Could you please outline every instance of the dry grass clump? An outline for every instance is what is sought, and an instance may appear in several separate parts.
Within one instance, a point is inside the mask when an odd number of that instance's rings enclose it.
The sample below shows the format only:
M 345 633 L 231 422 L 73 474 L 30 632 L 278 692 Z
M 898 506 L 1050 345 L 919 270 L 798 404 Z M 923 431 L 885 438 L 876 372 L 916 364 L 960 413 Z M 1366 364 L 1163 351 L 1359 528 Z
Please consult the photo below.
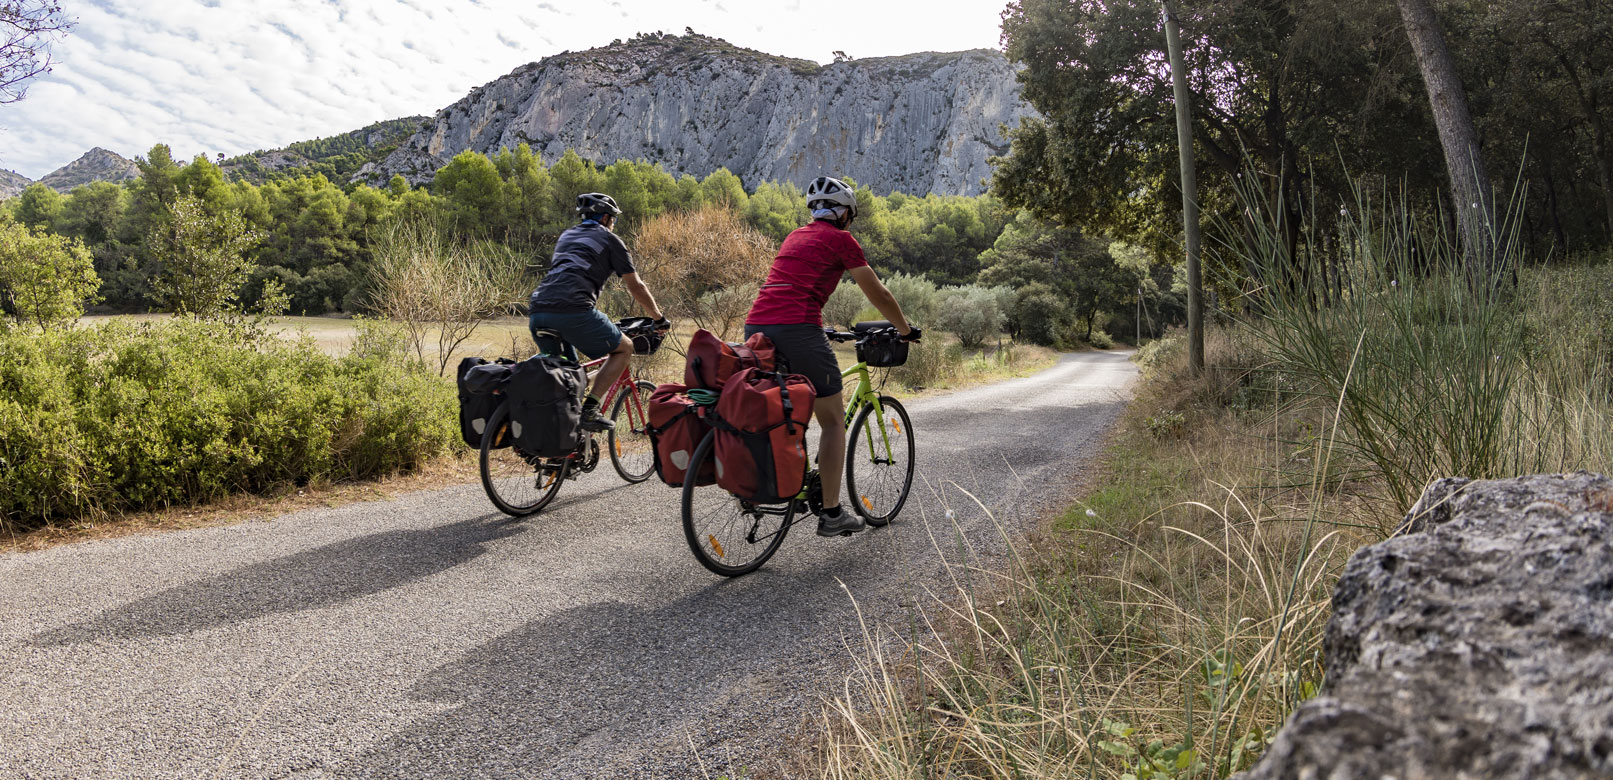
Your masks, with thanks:
M 374 305 L 378 315 L 403 327 L 415 357 L 422 363 L 434 362 L 441 376 L 457 350 L 486 320 L 508 313 L 523 301 L 535 284 L 525 261 L 510 249 L 494 242 L 467 243 L 453 239 L 436 221 L 424 219 L 396 223 L 378 236 L 374 249 Z M 435 360 L 427 360 L 427 345 L 434 340 Z
M 637 270 L 671 320 L 689 321 L 726 339 L 734 340 L 776 253 L 776 245 L 765 235 L 747 226 L 738 211 L 709 205 L 692 212 L 660 215 L 639 227 L 632 245 Z M 617 288 L 605 307 L 611 311 L 625 311 L 629 305 L 624 292 Z

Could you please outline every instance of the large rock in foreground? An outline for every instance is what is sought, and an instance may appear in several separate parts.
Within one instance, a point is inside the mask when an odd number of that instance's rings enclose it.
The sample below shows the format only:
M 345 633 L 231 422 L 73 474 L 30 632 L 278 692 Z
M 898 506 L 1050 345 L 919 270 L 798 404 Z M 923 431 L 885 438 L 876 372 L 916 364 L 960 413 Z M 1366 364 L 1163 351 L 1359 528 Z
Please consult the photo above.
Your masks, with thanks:
M 1432 483 L 1407 517 L 1402 535 L 1356 552 L 1337 586 L 1324 646 L 1328 675 L 1323 694 L 1296 711 L 1264 758 L 1245 778 L 1397 778 L 1613 778 L 1613 479 L 1581 472 L 1494 481 L 1447 479 Z

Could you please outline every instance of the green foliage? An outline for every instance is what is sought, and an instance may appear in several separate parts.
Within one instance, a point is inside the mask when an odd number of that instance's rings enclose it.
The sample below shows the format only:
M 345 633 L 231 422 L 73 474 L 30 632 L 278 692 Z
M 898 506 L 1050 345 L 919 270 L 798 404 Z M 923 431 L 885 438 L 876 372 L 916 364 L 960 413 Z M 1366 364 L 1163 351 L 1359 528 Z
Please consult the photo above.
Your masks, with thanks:
M 1041 282 L 1036 282 L 1020 288 L 1011 315 L 1013 336 L 1041 345 L 1056 345 L 1071 323 L 1067 302 L 1050 286 Z
M 456 438 L 453 389 L 406 358 L 396 333 L 368 330 L 353 353 L 341 360 L 324 355 L 309 342 L 288 342 L 241 324 L 176 319 L 150 324 L 110 323 L 89 328 L 0 334 L 0 521 L 9 531 L 70 519 L 204 501 L 237 491 L 259 492 L 312 480 L 361 478 L 414 467 L 448 448 Z
M 912 322 L 921 324 L 934 322 L 940 301 L 938 288 L 934 283 L 923 277 L 900 273 L 896 273 L 884 279 L 883 282 L 902 309 L 904 316 Z
M 841 282 L 831 294 L 822 311 L 824 325 L 845 329 L 851 327 L 855 322 L 858 314 L 867 304 L 866 298 L 858 285 L 854 281 L 846 280 Z
M 68 325 L 82 314 L 85 302 L 93 299 L 100 284 L 89 253 L 80 242 L 0 219 L 0 312 L 8 315 L 19 324 L 33 323 L 43 330 L 51 327 Z
M 251 272 L 224 275 L 237 286 L 228 292 L 250 307 L 259 300 L 264 283 L 272 278 L 287 296 L 291 313 L 366 312 L 375 298 L 376 242 L 401 222 L 438 221 L 461 241 L 487 239 L 541 267 L 559 233 L 576 223 L 575 196 L 584 191 L 607 191 L 625 208 L 615 230 L 631 242 L 646 225 L 667 214 L 688 219 L 705 207 L 728 205 L 761 235 L 779 241 L 809 220 L 801 190 L 791 183 L 761 182 L 748 194 L 738 176 L 721 168 L 705 178 L 675 177 L 652 162 L 620 160 L 603 167 L 568 150 L 549 167 L 525 143 L 489 157 L 468 150 L 439 170 L 430 188 L 413 188 L 399 175 L 379 190 L 362 184 L 343 187 L 310 168 L 287 169 L 259 185 L 237 175 L 245 157 L 217 165 L 203 156 L 179 167 L 166 146 L 158 145 L 137 162 L 142 174 L 123 186 L 103 182 L 80 187 L 64 198 L 42 187 L 11 203 L 11 210 L 55 233 L 80 240 L 91 251 L 106 303 L 121 310 L 174 307 L 173 287 L 179 280 L 164 271 L 179 232 L 220 245 L 233 231 L 196 231 L 174 224 L 174 205 L 189 198 L 216 224 L 239 222 L 262 239 L 241 252 Z M 1021 286 L 1033 278 L 1061 284 L 1071 276 L 1071 246 L 1103 261 L 1102 243 L 1077 231 L 1055 231 L 1023 214 L 1016 217 L 993 197 L 879 195 L 859 186 L 863 214 L 852 226 L 867 255 L 915 321 L 931 325 L 937 315 L 934 299 L 936 284 L 972 285 L 982 264 L 992 273 L 990 284 Z M 847 287 L 830 319 L 854 320 L 865 306 L 858 292 Z M 1008 316 L 1007 328 L 1017 333 L 1016 304 L 999 291 L 996 309 Z M 1129 300 L 1093 300 L 1093 314 L 1124 309 Z M 1179 316 L 1179 309 L 1155 308 L 1161 321 Z M 1064 285 L 1057 293 L 1074 298 L 1075 285 Z
M 154 291 L 165 299 L 173 312 L 210 317 L 236 309 L 238 294 L 252 266 L 245 254 L 259 242 L 260 236 L 249 228 L 240 215 L 232 211 L 210 214 L 204 209 L 204 202 L 194 196 L 186 195 L 178 198 L 170 207 L 170 217 L 147 238 L 163 274 L 153 283 Z
M 1180 329 L 1167 336 L 1139 346 L 1131 360 L 1139 366 L 1139 370 L 1146 379 L 1176 361 L 1185 347 L 1186 337 Z
M 24 189 L 14 205 L 12 215 L 17 221 L 30 228 L 53 229 L 62 219 L 64 208 L 63 197 L 49 186 L 35 182 Z
M 295 143 L 278 150 L 260 150 L 223 161 L 222 167 L 232 179 L 257 184 L 321 175 L 332 181 L 348 181 L 367 163 L 381 161 L 419 128 L 423 117 L 408 117 L 379 122 L 345 134 Z
M 973 285 L 943 288 L 938 295 L 934 323 L 939 329 L 955 334 L 965 348 L 979 348 L 986 340 L 1001 334 L 1007 316 L 999 308 L 1000 297 L 997 290 Z
M 499 226 L 501 190 L 502 184 L 497 167 L 486 156 L 474 151 L 467 150 L 458 154 L 438 172 L 433 182 L 434 193 L 445 199 L 444 212 L 455 229 L 466 236 L 490 237 Z

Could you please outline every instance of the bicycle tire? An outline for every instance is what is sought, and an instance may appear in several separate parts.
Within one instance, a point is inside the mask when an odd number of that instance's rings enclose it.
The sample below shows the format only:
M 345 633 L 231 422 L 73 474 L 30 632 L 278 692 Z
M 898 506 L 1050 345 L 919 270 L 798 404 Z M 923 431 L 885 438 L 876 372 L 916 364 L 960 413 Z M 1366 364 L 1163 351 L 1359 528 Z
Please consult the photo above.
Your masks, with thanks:
M 867 444 L 863 443 L 864 437 L 878 437 L 869 422 L 875 407 L 871 404 L 865 405 L 856 418 L 850 433 L 846 458 L 846 481 L 852 507 L 871 527 L 886 526 L 901 510 L 910 494 L 916 450 L 912 425 L 904 407 L 895 398 L 879 395 L 879 403 L 890 426 L 887 430 L 890 446 L 886 463 L 881 463 L 873 457 Z M 874 439 L 872 452 L 876 455 L 883 446 L 882 436 Z M 892 490 L 898 483 L 895 477 L 900 474 L 899 489 Z
M 482 484 L 487 495 L 496 508 L 508 515 L 522 517 L 535 514 L 551 502 L 564 482 L 571 463 L 570 458 L 542 459 L 536 464 L 516 451 L 513 446 L 494 448 L 489 446 L 505 434 L 509 414 L 507 401 L 500 404 L 491 417 L 485 430 L 479 456 L 479 466 Z M 522 487 L 529 480 L 532 485 L 530 489 Z
M 683 484 L 681 506 L 685 538 L 695 558 L 707 569 L 722 576 L 735 577 L 750 573 L 762 565 L 777 551 L 793 522 L 796 506 L 793 500 L 777 506 L 751 507 L 715 485 L 698 488 L 692 478 Z M 712 431 L 705 436 L 692 454 L 687 475 L 699 474 L 707 459 L 714 457 L 716 433 Z
M 647 381 L 639 380 L 633 384 L 633 391 L 638 397 L 638 404 L 631 404 L 629 392 L 618 392 L 612 406 L 609 419 L 616 425 L 608 434 L 606 442 L 614 469 L 626 482 L 636 484 L 647 480 L 654 472 L 655 460 L 649 437 L 646 429 L 648 425 L 647 414 L 648 398 L 656 386 Z M 623 423 L 627 425 L 625 435 Z

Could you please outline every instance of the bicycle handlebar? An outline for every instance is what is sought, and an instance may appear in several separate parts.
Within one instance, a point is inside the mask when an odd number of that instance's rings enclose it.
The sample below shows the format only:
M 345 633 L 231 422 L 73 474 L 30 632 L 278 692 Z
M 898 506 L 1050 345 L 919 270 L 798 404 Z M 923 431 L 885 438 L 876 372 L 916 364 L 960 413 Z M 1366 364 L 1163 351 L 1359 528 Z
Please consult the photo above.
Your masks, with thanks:
M 831 327 L 825 326 L 823 330 L 826 337 L 832 341 L 844 342 L 851 341 L 857 341 L 882 337 L 889 337 L 901 339 L 901 334 L 894 326 L 890 326 L 858 332 L 852 332 L 838 331 Z

